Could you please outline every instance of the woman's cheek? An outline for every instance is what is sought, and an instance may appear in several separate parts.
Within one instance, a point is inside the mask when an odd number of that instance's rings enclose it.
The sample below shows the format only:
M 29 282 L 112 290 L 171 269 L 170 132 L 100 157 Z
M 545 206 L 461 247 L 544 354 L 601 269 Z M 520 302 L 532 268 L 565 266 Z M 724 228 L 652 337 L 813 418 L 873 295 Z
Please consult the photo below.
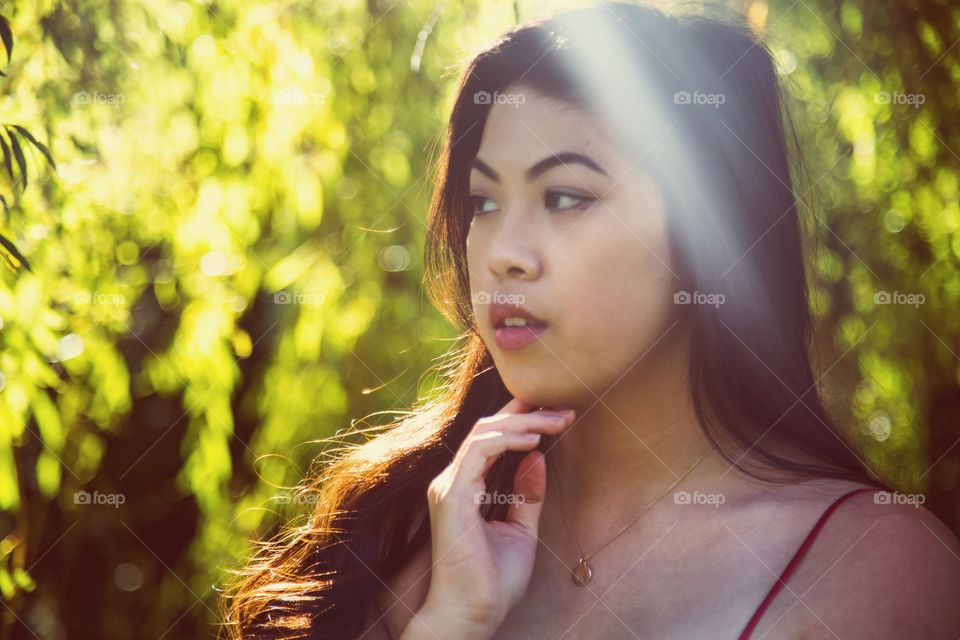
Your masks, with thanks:
M 647 249 L 629 243 L 590 265 L 584 272 L 594 275 L 581 289 L 578 333 L 586 338 L 583 348 L 587 354 L 604 354 L 608 362 L 631 358 L 638 351 L 643 351 L 666 329 L 664 325 L 671 315 L 672 306 L 671 279 L 667 270 Z

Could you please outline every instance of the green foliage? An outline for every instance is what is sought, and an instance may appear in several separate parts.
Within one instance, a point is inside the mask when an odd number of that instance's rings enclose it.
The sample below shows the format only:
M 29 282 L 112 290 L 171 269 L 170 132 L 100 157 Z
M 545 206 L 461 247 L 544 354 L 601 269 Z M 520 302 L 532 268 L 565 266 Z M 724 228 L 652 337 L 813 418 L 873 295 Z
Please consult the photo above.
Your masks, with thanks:
M 9 271 L 0 287 L 0 536 L 6 545 L 0 588 L 23 619 L 40 602 L 30 598 L 27 578 L 89 596 L 55 601 L 54 627 L 70 619 L 90 619 L 91 609 L 113 613 L 81 633 L 101 637 L 205 635 L 215 618 L 216 585 L 247 551 L 249 538 L 271 532 L 281 503 L 322 448 L 310 444 L 350 425 L 351 419 L 385 409 L 404 408 L 415 400 L 422 372 L 446 348 L 451 331 L 436 314 L 424 313 L 420 264 L 431 157 L 424 150 L 443 130 L 448 83 L 441 78 L 455 48 L 456 22 L 437 24 L 417 73 L 410 72 L 410 55 L 429 4 L 392 9 L 358 4 L 20 2 L 10 14 L 12 33 L 18 36 L 3 116 L 21 124 L 0 128 L 0 148 L 9 147 L 4 175 L 27 187 L 28 144 L 38 151 L 38 158 L 57 159 L 57 180 L 31 173 L 22 208 L 30 213 L 10 220 L 15 247 L 34 264 L 33 272 Z M 29 131 L 46 130 L 49 149 Z
M 825 379 L 853 401 L 844 408 L 860 430 L 860 441 L 870 453 L 871 460 L 910 489 L 945 495 L 957 484 L 956 457 L 937 460 L 957 437 L 956 428 L 944 418 L 956 412 L 958 317 L 949 311 L 958 307 L 955 251 L 951 250 L 957 236 L 957 178 L 960 131 L 950 114 L 956 109 L 957 56 L 944 55 L 942 42 L 956 42 L 960 23 L 948 7 L 929 2 L 922 8 L 848 2 L 785 13 L 776 24 L 780 39 L 798 61 L 796 70 L 786 76 L 801 123 L 820 123 L 808 136 L 816 189 L 805 199 L 817 222 L 815 230 L 824 246 L 817 256 L 813 277 L 814 297 L 823 333 L 835 338 L 824 364 L 833 367 Z M 956 496 L 952 496 L 946 519 L 957 527 Z M 833 55 L 825 58 L 816 41 L 833 40 Z
M 54 160 L 47 146 L 40 142 L 23 126 L 6 124 L 0 126 L 0 151 L 3 157 L 3 164 L 9 184 L 9 190 L 14 202 L 12 208 L 7 195 L 0 194 L 0 203 L 6 217 L 19 209 L 19 192 L 28 186 L 29 178 L 27 163 L 23 148 L 25 142 L 37 149 L 51 166 L 55 166 Z M 21 253 L 13 241 L 0 233 L 0 255 L 11 269 L 15 270 L 21 266 L 30 271 L 29 262 Z M 12 58 L 13 46 L 13 36 L 9 21 L 5 16 L 0 15 L 0 37 L 7 55 L 8 64 Z M 7 77 L 6 73 L 0 72 L 0 76 Z M 16 160 L 16 172 L 13 164 Z

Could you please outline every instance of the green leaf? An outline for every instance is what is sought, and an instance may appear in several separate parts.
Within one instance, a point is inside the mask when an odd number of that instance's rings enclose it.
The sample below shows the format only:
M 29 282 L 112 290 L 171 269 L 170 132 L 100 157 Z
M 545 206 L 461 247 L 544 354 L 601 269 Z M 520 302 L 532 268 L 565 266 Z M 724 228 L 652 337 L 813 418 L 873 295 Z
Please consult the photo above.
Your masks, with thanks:
M 17 131 L 41 152 L 51 166 L 56 167 L 53 157 L 47 146 L 35 139 L 35 137 L 25 128 L 19 125 L 12 125 Z
M 44 389 L 38 389 L 31 397 L 31 403 L 34 416 L 38 426 L 39 434 L 45 446 L 55 452 L 61 451 L 64 443 L 64 431 L 59 409 Z
M 7 135 L 10 136 L 10 146 L 13 147 L 13 155 L 17 160 L 17 166 L 20 167 L 20 173 L 23 177 L 23 188 L 27 189 L 27 159 L 23 155 L 23 150 L 20 146 L 20 142 L 11 130 L 7 130 Z
M 12 165 L 12 156 L 10 148 L 4 137 L 0 134 L 0 149 L 2 149 L 5 166 L 8 174 L 10 178 L 11 184 L 15 183 L 15 178 Z
M 56 495 L 61 483 L 62 476 L 62 472 L 60 460 L 47 450 L 42 450 L 39 455 L 36 464 L 36 473 L 37 483 L 40 489 L 41 493 L 46 499 L 50 499 Z
M 13 43 L 13 37 L 11 28 L 8 20 L 5 16 L 0 16 L 0 37 L 6 50 L 8 59 L 8 65 L 10 62 L 12 57 Z
M 25 190 L 28 185 L 28 178 L 26 161 L 20 144 L 16 136 L 8 130 L 8 134 L 13 151 L 15 157 L 23 179 L 23 187 Z
M 0 233 L 0 245 L 5 251 L 0 251 L 0 255 L 6 260 L 11 269 L 15 270 L 22 266 L 28 271 L 33 272 L 27 260 L 19 251 L 11 241 Z M 11 261 L 11 255 L 17 262 Z M 4 199 L 4 207 L 6 203 Z
M 35 590 L 36 586 L 35 582 L 28 572 L 21 568 L 18 567 L 13 569 L 13 577 L 14 581 L 19 587 L 25 591 L 31 592 Z
M 0 594 L 2 594 L 5 599 L 11 599 L 16 593 L 16 587 L 10 574 L 6 567 L 0 567 Z
M 9 511 L 14 509 L 19 506 L 20 502 L 18 479 L 18 475 L 13 455 L 13 447 L 6 443 L 0 447 L 0 509 Z

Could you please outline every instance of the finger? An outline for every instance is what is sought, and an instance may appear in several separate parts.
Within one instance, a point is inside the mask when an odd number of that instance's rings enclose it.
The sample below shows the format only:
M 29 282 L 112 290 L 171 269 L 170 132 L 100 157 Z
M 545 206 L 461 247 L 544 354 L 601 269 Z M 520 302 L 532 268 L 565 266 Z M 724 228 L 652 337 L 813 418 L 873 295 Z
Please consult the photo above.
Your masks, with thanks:
M 477 421 L 471 429 L 471 433 L 482 430 L 487 426 L 487 422 L 495 416 L 504 417 L 517 414 L 526 414 L 532 411 L 534 407 L 525 403 L 517 398 L 513 398 L 508 402 L 495 413 L 490 416 L 486 416 Z
M 522 500 L 518 500 L 511 504 L 507 512 L 506 521 L 517 525 L 529 532 L 532 537 L 536 538 L 538 534 L 539 523 L 546 492 L 546 467 L 544 454 L 538 450 L 534 450 L 525 456 L 518 467 L 514 481 L 513 490 L 515 494 L 524 496 Z
M 501 429 L 495 429 L 491 427 L 489 431 L 484 431 L 472 436 L 473 437 L 493 432 L 522 434 L 527 433 L 543 433 L 547 435 L 557 435 L 569 426 L 574 418 L 563 416 L 549 416 L 542 414 L 525 414 L 523 415 L 511 416 L 512 420 L 500 422 Z M 486 459 L 480 476 L 485 478 L 490 469 L 504 454 Z
M 471 436 L 494 430 L 506 432 L 511 431 L 518 432 L 530 430 L 536 425 L 545 423 L 551 425 L 559 424 L 565 426 L 573 421 L 575 415 L 569 411 L 548 411 L 544 410 L 520 414 L 496 414 L 480 419 L 471 431 Z
M 570 415 L 559 415 L 553 416 L 534 413 L 530 414 L 506 415 L 504 419 L 492 425 L 486 426 L 485 430 L 470 434 L 463 443 L 455 458 L 455 462 L 459 465 L 470 449 L 478 439 L 482 441 L 489 436 L 496 439 L 497 435 L 507 434 L 520 435 L 532 433 L 541 433 L 549 435 L 558 435 L 572 423 L 573 419 Z M 480 469 L 480 478 L 484 476 L 495 460 L 485 460 Z M 493 428 L 497 425 L 501 428 Z
M 484 475 L 492 462 L 503 453 L 513 450 L 524 451 L 532 449 L 538 445 L 541 437 L 539 433 L 529 431 L 525 432 L 503 432 L 491 431 L 473 437 L 463 445 L 461 458 L 456 464 L 453 483 L 455 490 L 473 491 L 485 487 Z
M 491 432 L 474 438 L 463 445 L 458 453 L 458 459 L 432 483 L 429 489 L 431 527 L 438 539 L 453 535 L 449 527 L 458 525 L 467 505 L 475 513 L 477 509 L 476 494 L 486 490 L 483 468 L 487 460 L 494 460 L 503 453 L 510 450 L 528 450 L 539 445 L 540 435 L 535 433 L 505 433 Z
M 526 413 L 536 408 L 531 405 L 529 405 L 517 398 L 513 398 L 497 411 L 494 415 L 502 414 L 506 413 L 510 414 L 521 413 Z
M 473 436 L 496 431 L 504 433 L 541 433 L 552 436 L 557 436 L 573 422 L 573 417 L 561 414 L 551 415 L 537 413 L 511 416 L 512 420 L 506 420 L 498 423 L 501 428 L 495 429 L 491 425 L 488 431 L 483 431 Z M 485 478 L 490 469 L 504 454 L 496 457 L 487 459 L 483 468 L 482 475 Z M 541 428 L 540 418 L 544 418 L 546 421 Z

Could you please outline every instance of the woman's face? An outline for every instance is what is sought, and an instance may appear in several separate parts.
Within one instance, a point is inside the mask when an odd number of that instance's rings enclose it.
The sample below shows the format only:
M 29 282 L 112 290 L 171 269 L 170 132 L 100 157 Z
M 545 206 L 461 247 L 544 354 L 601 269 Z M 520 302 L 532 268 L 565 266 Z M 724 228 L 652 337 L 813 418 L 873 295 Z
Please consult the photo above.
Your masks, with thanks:
M 662 340 L 677 318 L 673 294 L 680 288 L 668 243 L 663 197 L 650 177 L 637 170 L 634 160 L 615 148 L 596 121 L 584 111 L 516 84 L 491 98 L 492 105 L 469 179 L 473 216 L 467 239 L 467 255 L 473 308 L 480 333 L 508 390 L 516 397 L 535 406 L 589 406 L 631 371 L 644 365 L 641 358 Z M 546 328 L 525 346 L 511 348 L 497 339 L 490 306 L 497 302 L 524 309 L 545 322 Z M 499 333 L 523 333 L 524 329 L 501 329 Z M 564 160 L 549 162 L 555 154 Z

